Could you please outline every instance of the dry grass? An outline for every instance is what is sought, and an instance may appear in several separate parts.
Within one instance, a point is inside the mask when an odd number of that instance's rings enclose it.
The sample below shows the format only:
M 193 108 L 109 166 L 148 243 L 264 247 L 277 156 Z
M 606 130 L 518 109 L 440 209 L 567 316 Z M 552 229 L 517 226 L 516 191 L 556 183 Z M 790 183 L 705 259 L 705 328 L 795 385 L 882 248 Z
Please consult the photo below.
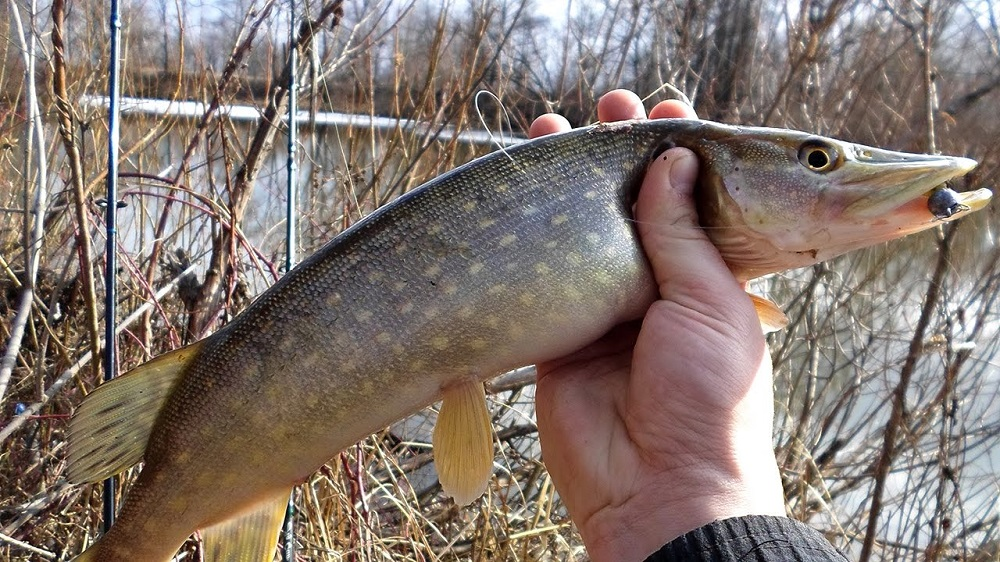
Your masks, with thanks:
M 444 11 L 429 3 L 314 2 L 302 8 L 301 61 L 300 108 L 403 116 L 433 124 L 427 132 L 303 127 L 300 155 L 301 251 L 309 252 L 384 202 L 486 150 L 435 136 L 445 124 L 460 131 L 479 128 L 472 96 L 483 88 L 500 96 L 518 131 L 543 110 L 557 110 L 577 124 L 593 119 L 594 99 L 617 85 L 662 96 L 662 83 L 678 84 L 705 117 L 745 123 L 791 126 L 906 150 L 937 149 L 981 160 L 969 187 L 995 187 L 1000 177 L 1000 96 L 998 7 L 990 2 L 939 1 L 929 13 L 916 3 L 879 5 L 841 0 L 802 7 L 738 0 L 682 4 L 616 2 L 578 6 L 565 28 L 547 27 L 531 3 L 463 4 Z M 759 283 L 788 310 L 793 326 L 772 341 L 779 394 L 776 440 L 790 514 L 820 528 L 845 551 L 884 559 L 997 560 L 1000 442 L 998 343 L 1000 276 L 995 210 L 990 209 L 938 239 L 933 233 Z M 25 6 L 11 1 L 22 20 L 0 18 L 0 96 L 0 271 L 2 330 L 12 370 L 0 396 L 0 559 L 64 559 L 99 533 L 100 495 L 96 488 L 63 486 L 65 423 L 75 404 L 98 384 L 96 364 L 85 356 L 98 342 L 90 319 L 101 314 L 103 260 L 99 249 L 83 252 L 82 236 L 103 245 L 102 187 L 107 123 L 101 111 L 78 104 L 81 95 L 104 93 L 104 2 L 71 3 L 67 12 L 63 138 L 49 70 L 25 78 L 25 52 L 35 52 L 40 70 L 54 63 L 50 11 L 31 22 Z M 215 330 L 281 274 L 284 184 L 282 130 L 269 120 L 248 126 L 208 112 L 199 120 L 127 117 L 123 131 L 119 290 L 121 370 Z M 529 376 L 516 378 L 493 395 L 499 455 L 488 495 L 465 510 L 445 502 L 431 473 L 426 415 L 392 427 L 341 453 L 297 490 L 296 542 L 302 560 L 584 560 L 587 556 L 539 460 Z M 125 19 L 125 95 L 152 95 L 220 104 L 238 102 L 281 113 L 287 39 L 282 5 L 260 0 L 202 25 L 192 12 L 179 16 L 163 4 L 131 5 Z M 25 250 L 39 193 L 43 204 L 37 277 L 32 280 Z M 44 139 L 28 142 L 30 83 L 34 83 Z M 33 286 L 19 344 L 12 338 L 25 285 Z M 483 102 L 486 123 L 496 131 L 501 122 L 495 105 Z M 869 529 L 875 489 L 882 489 L 879 511 Z M 191 542 L 180 558 L 195 560 L 197 543 Z M 80 152 L 75 170 L 70 145 Z

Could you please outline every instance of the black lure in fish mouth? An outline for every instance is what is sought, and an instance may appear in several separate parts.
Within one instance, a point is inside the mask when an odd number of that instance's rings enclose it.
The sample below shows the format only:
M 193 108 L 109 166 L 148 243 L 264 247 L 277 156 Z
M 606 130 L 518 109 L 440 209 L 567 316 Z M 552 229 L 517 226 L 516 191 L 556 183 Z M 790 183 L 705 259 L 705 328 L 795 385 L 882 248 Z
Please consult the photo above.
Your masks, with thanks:
M 928 198 L 927 206 L 929 211 L 939 220 L 945 220 L 959 213 L 971 211 L 971 207 L 960 202 L 959 198 L 959 194 L 946 185 L 935 189 L 931 193 Z

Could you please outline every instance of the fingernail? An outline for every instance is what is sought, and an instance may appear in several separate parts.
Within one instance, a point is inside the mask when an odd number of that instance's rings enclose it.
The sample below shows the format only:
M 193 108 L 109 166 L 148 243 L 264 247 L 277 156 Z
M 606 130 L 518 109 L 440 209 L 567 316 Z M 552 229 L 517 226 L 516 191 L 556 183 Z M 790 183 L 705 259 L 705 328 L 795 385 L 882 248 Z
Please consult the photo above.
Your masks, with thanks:
M 673 158 L 670 168 L 669 179 L 673 188 L 680 191 L 688 192 L 692 190 L 698 171 L 698 164 L 697 159 L 689 150 L 676 150 L 671 152 L 669 157 Z

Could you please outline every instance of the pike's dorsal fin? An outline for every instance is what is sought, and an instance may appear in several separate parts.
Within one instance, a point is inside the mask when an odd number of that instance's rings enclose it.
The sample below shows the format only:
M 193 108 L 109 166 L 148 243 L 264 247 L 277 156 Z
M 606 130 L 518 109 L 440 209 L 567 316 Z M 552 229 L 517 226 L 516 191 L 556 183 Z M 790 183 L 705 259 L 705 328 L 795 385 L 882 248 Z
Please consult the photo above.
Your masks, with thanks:
M 88 483 L 100 481 L 126 469 L 142 459 L 153 426 L 165 401 L 183 373 L 184 369 L 200 350 L 201 341 L 183 348 L 166 353 L 99 387 L 85 398 L 74 414 L 69 424 L 67 453 L 68 465 L 66 477 L 72 483 Z
M 433 433 L 433 455 L 440 482 L 445 493 L 454 498 L 458 505 L 468 505 L 484 493 L 492 471 L 494 453 L 491 422 L 483 384 L 475 379 L 450 387 L 445 391 L 442 404 Z
M 271 562 L 274 557 L 278 536 L 283 520 L 291 487 L 270 499 L 257 504 L 247 511 L 238 516 L 202 530 L 201 534 L 203 542 L 203 562 Z
M 765 298 L 753 294 L 749 294 L 750 297 L 760 321 L 761 327 L 765 334 L 781 330 L 787 326 L 789 322 L 788 318 L 778 306 L 777 304 Z

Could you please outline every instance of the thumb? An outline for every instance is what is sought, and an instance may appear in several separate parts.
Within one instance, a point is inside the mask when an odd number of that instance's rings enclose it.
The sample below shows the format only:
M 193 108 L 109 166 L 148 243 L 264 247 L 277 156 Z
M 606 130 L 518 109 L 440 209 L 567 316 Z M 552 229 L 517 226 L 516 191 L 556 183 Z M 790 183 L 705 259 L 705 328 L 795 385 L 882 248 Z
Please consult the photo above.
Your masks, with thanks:
M 697 304 L 717 304 L 726 309 L 732 304 L 734 294 L 745 294 L 700 225 L 693 196 L 698 172 L 698 160 L 692 151 L 682 148 L 673 148 L 663 153 L 650 164 L 639 194 L 636 209 L 639 233 L 643 247 L 651 264 L 661 299 L 676 302 L 697 310 L 705 309 Z

